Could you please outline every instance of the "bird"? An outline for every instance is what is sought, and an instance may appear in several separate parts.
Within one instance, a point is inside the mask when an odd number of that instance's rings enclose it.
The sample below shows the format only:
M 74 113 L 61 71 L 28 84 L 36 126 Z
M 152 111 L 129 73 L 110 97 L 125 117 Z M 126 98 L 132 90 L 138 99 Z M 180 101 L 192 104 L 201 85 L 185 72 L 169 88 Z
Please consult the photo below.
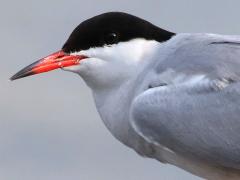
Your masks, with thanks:
M 212 180 L 219 179 L 240 179 L 240 40 L 240 36 L 212 34 L 208 33 L 175 33 L 161 28 L 139 17 L 123 12 L 107 12 L 90 18 L 82 22 L 76 27 L 60 50 L 45 57 L 24 68 L 9 79 L 13 80 L 58 69 L 78 74 L 86 83 L 91 90 L 98 112 L 105 125 L 115 138 L 144 157 L 155 159 L 162 163 L 171 164 L 199 177 Z

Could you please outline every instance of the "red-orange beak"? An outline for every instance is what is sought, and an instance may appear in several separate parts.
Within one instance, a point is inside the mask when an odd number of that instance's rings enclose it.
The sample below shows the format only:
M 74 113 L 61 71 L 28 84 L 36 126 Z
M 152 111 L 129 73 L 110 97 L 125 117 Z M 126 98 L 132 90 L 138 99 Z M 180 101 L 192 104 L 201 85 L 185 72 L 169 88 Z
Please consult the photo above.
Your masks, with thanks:
M 71 66 L 79 64 L 79 61 L 86 58 L 85 56 L 75 55 L 71 55 L 64 53 L 61 49 L 61 51 L 56 52 L 46 57 L 41 59 L 26 67 L 21 70 L 9 79 L 12 80 L 14 80 L 29 76 L 33 75 L 50 71 L 60 68 Z

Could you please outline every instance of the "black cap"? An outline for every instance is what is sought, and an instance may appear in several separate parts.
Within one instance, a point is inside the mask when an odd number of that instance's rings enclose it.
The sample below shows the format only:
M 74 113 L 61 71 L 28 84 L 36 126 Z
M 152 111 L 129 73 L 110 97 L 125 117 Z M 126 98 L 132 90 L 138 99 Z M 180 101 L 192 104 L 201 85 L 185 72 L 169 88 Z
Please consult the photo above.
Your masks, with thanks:
M 175 34 L 160 28 L 142 19 L 132 15 L 126 13 L 118 12 L 109 12 L 91 18 L 83 22 L 74 29 L 69 38 L 64 45 L 62 49 L 65 53 L 75 52 L 88 49 L 92 47 L 101 47 L 105 45 L 109 45 L 127 41 L 137 38 L 143 38 L 149 40 L 155 40 L 159 42 L 167 41 Z

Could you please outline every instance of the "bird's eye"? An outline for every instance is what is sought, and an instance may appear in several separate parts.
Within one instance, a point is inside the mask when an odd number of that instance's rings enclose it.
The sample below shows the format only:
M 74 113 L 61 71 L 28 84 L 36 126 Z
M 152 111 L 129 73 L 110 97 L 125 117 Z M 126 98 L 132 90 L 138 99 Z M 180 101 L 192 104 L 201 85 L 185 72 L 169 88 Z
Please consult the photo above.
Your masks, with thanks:
M 113 32 L 105 34 L 104 39 L 104 43 L 108 45 L 113 44 L 118 42 L 118 34 L 116 33 Z

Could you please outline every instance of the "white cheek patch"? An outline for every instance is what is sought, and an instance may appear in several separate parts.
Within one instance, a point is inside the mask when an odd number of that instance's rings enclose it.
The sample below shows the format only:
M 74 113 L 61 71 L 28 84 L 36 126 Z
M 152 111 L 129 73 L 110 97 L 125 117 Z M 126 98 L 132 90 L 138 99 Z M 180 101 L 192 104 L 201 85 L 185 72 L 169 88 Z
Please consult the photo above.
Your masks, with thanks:
M 78 52 L 71 53 L 71 55 L 81 55 L 89 57 L 80 61 L 80 65 L 74 67 L 70 67 L 64 68 L 64 70 L 71 71 L 79 74 L 88 83 L 90 87 L 98 88 L 103 86 L 105 87 L 111 84 L 113 86 L 118 85 L 123 82 L 128 80 L 136 75 L 141 69 L 145 67 L 141 61 L 150 62 L 147 58 L 151 57 L 153 51 L 154 51 L 159 47 L 159 43 L 155 41 L 151 40 L 140 39 L 136 39 L 126 42 L 121 42 L 110 46 L 98 47 L 92 48 Z
M 90 48 L 90 49 L 72 53 L 71 55 L 83 55 L 91 58 L 92 57 L 104 60 L 105 61 L 120 61 L 137 62 L 143 60 L 143 58 L 142 57 L 148 53 L 150 54 L 153 50 L 154 52 L 160 43 L 154 40 L 148 40 L 140 38 L 138 38 L 125 42 L 120 42 L 117 44 L 101 47 L 96 47 Z

